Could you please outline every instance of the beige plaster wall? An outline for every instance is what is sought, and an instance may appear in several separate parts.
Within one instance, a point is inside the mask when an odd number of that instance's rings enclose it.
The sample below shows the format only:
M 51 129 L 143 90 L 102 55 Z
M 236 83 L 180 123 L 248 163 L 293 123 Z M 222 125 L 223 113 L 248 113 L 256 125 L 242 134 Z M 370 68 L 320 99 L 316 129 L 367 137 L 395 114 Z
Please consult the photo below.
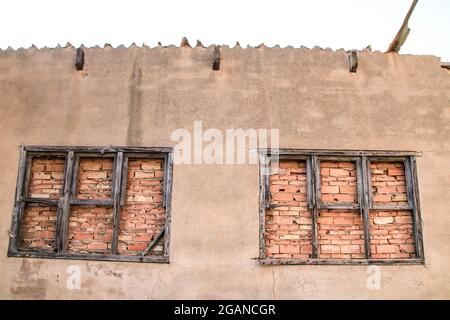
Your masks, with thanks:
M 86 66 L 82 72 L 73 68 L 75 49 L 0 51 L 0 299 L 31 298 L 75 299 L 80 298 L 142 298 L 146 299 L 211 298 L 261 299 L 366 298 L 450 298 L 450 213 L 450 76 L 436 57 L 359 52 L 359 65 L 356 75 L 348 72 L 347 55 L 344 51 L 262 48 L 254 49 L 222 48 L 221 71 L 213 71 L 211 67 L 212 48 L 175 48 L 85 49 Z M 261 266 L 253 258 L 258 257 L 258 169 L 256 165 L 176 165 L 174 171 L 171 252 L 171 264 L 155 264 L 10 258 L 6 257 L 20 145 L 101 145 L 174 146 L 169 134 L 176 128 L 193 129 L 193 120 L 202 120 L 204 128 L 279 128 L 281 148 L 300 148 L 412 150 L 424 152 L 418 160 L 419 187 L 424 225 L 425 266 L 382 266 L 381 290 L 369 290 L 366 285 L 367 266 Z M 81 290 L 70 290 L 66 287 L 67 269 L 71 264 L 81 267 Z

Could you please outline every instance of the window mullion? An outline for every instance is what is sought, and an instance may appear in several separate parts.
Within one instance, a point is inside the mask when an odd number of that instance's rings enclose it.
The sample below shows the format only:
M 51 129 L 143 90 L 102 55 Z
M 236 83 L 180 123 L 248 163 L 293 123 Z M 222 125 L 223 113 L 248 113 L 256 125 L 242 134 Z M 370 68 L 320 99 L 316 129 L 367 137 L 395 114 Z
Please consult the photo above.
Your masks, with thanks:
M 166 182 L 165 187 L 163 191 L 164 195 L 166 220 L 165 218 L 164 247 L 164 255 L 169 257 L 170 251 L 170 239 L 171 209 L 171 199 L 172 179 L 173 161 L 173 157 L 172 153 L 168 153 L 166 158 L 166 162 L 164 176 Z
M 259 201 L 259 258 L 262 259 L 266 258 L 265 251 L 265 212 L 269 205 L 267 201 L 266 193 L 269 192 L 268 187 L 266 183 L 266 176 L 271 174 L 270 171 L 270 166 L 268 166 L 269 160 L 268 155 L 264 153 L 259 153 L 259 184 L 260 188 Z
M 407 189 L 407 193 L 408 201 L 409 205 L 412 210 L 413 220 L 413 229 L 415 245 L 416 257 L 420 259 L 424 258 L 423 248 L 422 227 L 420 215 L 420 205 L 418 195 L 418 184 L 416 166 L 416 160 L 414 156 L 405 158 L 405 170 Z
M 77 190 L 77 184 L 78 174 L 80 163 L 80 156 L 77 154 L 74 158 L 73 162 L 73 166 L 72 173 L 73 177 L 71 180 L 71 186 L 69 194 L 69 200 L 70 204 L 73 204 L 75 199 L 75 197 Z
M 370 225 L 369 221 L 370 207 L 370 197 L 371 191 L 369 188 L 370 184 L 369 179 L 370 174 L 369 171 L 368 161 L 366 156 L 363 156 L 357 159 L 357 184 L 358 200 L 360 208 L 360 212 L 362 216 L 364 231 L 364 237 L 365 255 L 366 259 L 371 259 L 370 234 Z
M 128 174 L 128 167 L 129 157 L 128 155 L 124 155 L 123 159 L 121 176 L 120 189 L 120 206 L 124 206 L 125 205 L 126 197 L 127 186 Z
M 56 248 L 57 252 L 65 252 L 67 247 L 68 222 L 69 218 L 70 208 L 70 198 L 72 191 L 72 181 L 77 179 L 74 173 L 74 151 L 69 151 L 67 155 L 66 167 L 64 175 L 63 192 L 62 196 L 58 201 L 58 207 L 56 231 Z
M 313 259 L 318 257 L 318 220 L 320 201 L 320 183 L 321 185 L 320 176 L 320 162 L 315 154 L 311 156 L 309 158 L 308 156 L 307 165 L 310 169 L 306 171 L 311 175 L 311 179 L 308 179 L 308 183 L 312 183 L 312 187 L 310 189 L 313 195 L 311 201 L 312 199 L 312 210 L 311 208 L 312 224 L 311 238 L 312 244 L 312 257 Z
M 118 240 L 120 220 L 120 198 L 121 186 L 123 163 L 123 152 L 121 151 L 117 153 L 113 175 L 112 197 L 113 205 L 113 236 L 111 246 L 111 252 L 114 256 L 118 254 Z
M 26 177 L 27 167 L 27 152 L 24 146 L 22 146 L 20 154 L 18 176 L 16 188 L 13 217 L 10 232 L 9 252 L 17 252 L 19 245 L 19 240 L 20 226 L 24 209 L 24 202 L 21 200 L 23 192 Z

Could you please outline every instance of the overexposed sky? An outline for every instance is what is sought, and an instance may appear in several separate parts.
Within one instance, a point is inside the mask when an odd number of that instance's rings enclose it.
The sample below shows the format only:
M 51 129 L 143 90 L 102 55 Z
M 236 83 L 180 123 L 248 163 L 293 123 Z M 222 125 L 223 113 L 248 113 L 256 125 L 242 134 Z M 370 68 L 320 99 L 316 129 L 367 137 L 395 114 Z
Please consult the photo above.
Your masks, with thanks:
M 410 5 L 413 0 L 278 0 L 274 1 L 260 0 L 190 0 L 141 1 L 91 0 L 64 1 L 60 0 L 7 0 L 0 3 L 0 48 L 6 49 L 9 45 L 15 49 L 32 45 L 52 47 L 69 42 L 76 46 L 80 45 L 91 46 L 109 43 L 115 46 L 122 44 L 127 46 L 134 42 L 140 46 L 143 42 L 154 47 L 159 40 L 163 45 L 178 44 L 185 35 L 193 46 L 198 38 L 206 45 L 215 44 L 226 44 L 232 47 L 238 40 L 242 46 L 263 44 L 267 45 L 321 47 L 352 49 L 362 49 L 369 45 L 375 50 L 385 51 L 397 32 Z M 410 22 L 411 32 L 400 53 L 437 55 L 444 61 L 450 61 L 450 0 L 419 0 Z

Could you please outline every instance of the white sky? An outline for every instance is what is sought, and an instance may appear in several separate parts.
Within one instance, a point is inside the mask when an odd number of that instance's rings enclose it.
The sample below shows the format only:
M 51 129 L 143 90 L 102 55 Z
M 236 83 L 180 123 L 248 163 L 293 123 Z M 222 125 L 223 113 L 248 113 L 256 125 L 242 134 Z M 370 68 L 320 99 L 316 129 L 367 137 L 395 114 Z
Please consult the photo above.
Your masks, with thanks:
M 136 0 L 120 1 L 78 0 L 74 1 L 42 0 L 38 1 L 11 0 L 0 3 L 0 47 L 5 49 L 9 46 L 14 48 L 29 47 L 34 43 L 37 47 L 63 45 L 70 41 L 75 47 L 83 43 L 86 47 L 108 43 L 117 46 L 121 44 L 129 45 L 133 42 L 153 46 L 159 41 L 164 45 L 173 44 L 178 45 L 185 35 L 193 46 L 198 38 L 206 45 L 215 44 L 225 44 L 233 46 L 237 40 L 243 46 L 264 43 L 269 46 L 278 44 L 283 47 L 289 45 L 296 47 L 303 45 L 309 47 L 317 46 L 335 49 L 362 49 L 369 45 L 375 50 L 385 51 L 397 32 L 410 5 L 413 0 L 314 0 L 306 1 L 296 0 L 258 1 L 242 0 L 190 0 L 142 1 Z M 409 24 L 411 32 L 400 53 L 436 55 L 446 61 L 450 61 L 450 0 L 419 0 Z

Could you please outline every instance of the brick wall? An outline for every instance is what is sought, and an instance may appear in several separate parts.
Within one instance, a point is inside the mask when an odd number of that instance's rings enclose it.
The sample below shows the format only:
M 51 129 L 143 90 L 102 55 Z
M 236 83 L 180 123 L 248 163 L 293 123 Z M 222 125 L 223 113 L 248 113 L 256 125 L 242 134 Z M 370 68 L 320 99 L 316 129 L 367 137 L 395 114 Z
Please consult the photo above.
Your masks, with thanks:
M 370 168 L 371 172 L 371 178 L 373 201 L 375 203 L 407 204 L 406 182 L 404 166 L 403 162 L 371 162 Z
M 336 162 L 320 161 L 321 175 L 321 201 L 324 203 L 357 203 L 357 187 L 356 166 L 354 162 Z
M 362 218 L 359 210 L 320 210 L 318 220 L 318 257 L 325 259 L 352 259 L 365 258 L 364 237 L 364 231 Z M 320 161 L 321 191 L 321 203 L 346 204 L 358 202 L 357 189 L 357 180 L 356 163 L 351 161 Z
M 414 258 L 415 254 L 412 213 L 410 210 L 371 210 L 370 214 L 371 244 L 372 257 L 380 259 L 393 258 Z M 374 204 L 407 205 L 407 199 L 405 173 L 403 162 L 391 162 L 387 163 L 379 162 L 372 162 L 370 167 L 373 199 Z
M 112 235 L 113 225 L 113 215 L 111 206 L 79 205 L 72 205 L 70 209 L 69 219 L 68 240 L 68 251 L 75 253 L 96 253 L 107 254 L 111 252 Z M 81 157 L 78 170 L 77 183 L 75 198 L 84 200 L 91 199 L 99 200 L 103 199 L 111 199 L 113 163 L 113 158 L 99 157 Z
M 281 173 L 270 176 L 270 189 L 271 203 L 275 208 L 266 210 L 265 240 L 266 256 L 270 258 L 309 258 L 311 253 L 311 215 L 307 207 L 306 165 L 304 161 L 284 161 L 280 162 Z M 327 259 L 365 259 L 364 232 L 363 221 L 359 209 L 345 210 L 323 210 L 319 211 L 317 224 L 318 240 L 318 258 Z M 369 218 L 372 258 L 377 259 L 400 258 L 414 258 L 413 224 L 411 210 L 377 210 L 370 210 Z M 358 203 L 356 162 L 347 161 L 321 161 L 321 203 L 339 204 Z M 371 169 L 372 196 L 374 204 L 407 205 L 406 185 L 404 167 L 402 162 L 394 163 L 372 162 Z
M 164 161 L 160 159 L 129 159 L 127 184 L 124 204 L 121 209 L 118 250 L 121 255 L 138 255 L 142 252 L 165 225 L 165 209 L 163 205 Z M 89 205 L 71 205 L 69 216 L 68 239 L 68 251 L 74 253 L 89 253 L 110 254 L 113 234 L 113 214 L 111 206 Z M 97 157 L 81 157 L 79 167 L 76 186 L 75 199 L 111 199 L 113 167 L 113 158 Z M 21 230 L 20 247 L 25 248 L 53 248 L 55 244 L 55 234 L 57 215 L 57 207 L 52 207 L 36 204 L 29 204 L 25 207 Z M 61 194 L 64 171 L 64 158 L 50 158 L 33 158 L 31 169 L 28 191 L 29 195 L 35 197 L 57 199 Z M 163 254 L 163 239 L 149 254 Z
M 64 158 L 33 158 L 31 165 L 30 178 L 27 192 L 30 197 L 37 198 L 47 198 L 56 199 L 60 196 L 63 184 L 64 166 L 65 161 Z
M 105 254 L 110 253 L 111 248 L 113 224 L 113 219 L 112 208 L 107 206 L 77 205 L 73 205 L 70 210 L 68 236 L 68 248 L 69 252 L 80 253 L 101 253 Z
M 57 213 L 57 208 L 38 204 L 27 204 L 24 209 L 23 217 L 20 230 L 20 239 L 19 246 L 22 248 L 30 248 L 51 249 L 55 243 L 55 237 Z M 56 199 L 60 196 L 63 184 L 64 166 L 65 161 L 64 158 L 50 157 L 34 157 L 31 162 L 30 175 L 28 185 L 27 193 L 29 197 L 37 198 Z
M 157 159 L 130 159 L 128 165 L 128 173 L 125 204 L 121 211 L 119 242 L 119 250 L 120 254 L 129 255 L 134 255 L 139 254 L 146 249 L 149 244 L 165 225 L 165 210 L 163 206 L 163 160 Z M 158 244 L 149 254 L 162 254 L 163 246 Z
M 266 257 L 275 258 L 299 258 L 306 259 L 311 256 L 311 214 L 307 207 L 306 165 L 305 161 L 280 161 L 281 173 L 270 177 L 270 187 L 271 203 L 279 206 L 275 208 L 266 210 L 266 230 L 265 239 Z
M 111 199 L 112 182 L 113 162 L 113 158 L 95 158 L 88 157 L 80 159 L 77 182 L 76 195 L 76 199 Z
M 415 254 L 415 249 L 413 233 L 412 232 L 413 228 L 411 212 L 409 211 L 385 211 L 377 210 L 375 211 L 371 211 L 370 216 L 371 240 L 371 245 L 372 257 L 377 259 L 394 258 L 414 258 Z
M 20 248 L 29 248 L 52 249 L 55 244 L 55 237 L 57 213 L 57 208 L 38 204 L 27 204 L 25 207 L 20 230 Z
M 318 220 L 318 257 L 325 259 L 352 259 L 365 258 L 364 237 L 363 221 L 359 210 L 320 210 Z

